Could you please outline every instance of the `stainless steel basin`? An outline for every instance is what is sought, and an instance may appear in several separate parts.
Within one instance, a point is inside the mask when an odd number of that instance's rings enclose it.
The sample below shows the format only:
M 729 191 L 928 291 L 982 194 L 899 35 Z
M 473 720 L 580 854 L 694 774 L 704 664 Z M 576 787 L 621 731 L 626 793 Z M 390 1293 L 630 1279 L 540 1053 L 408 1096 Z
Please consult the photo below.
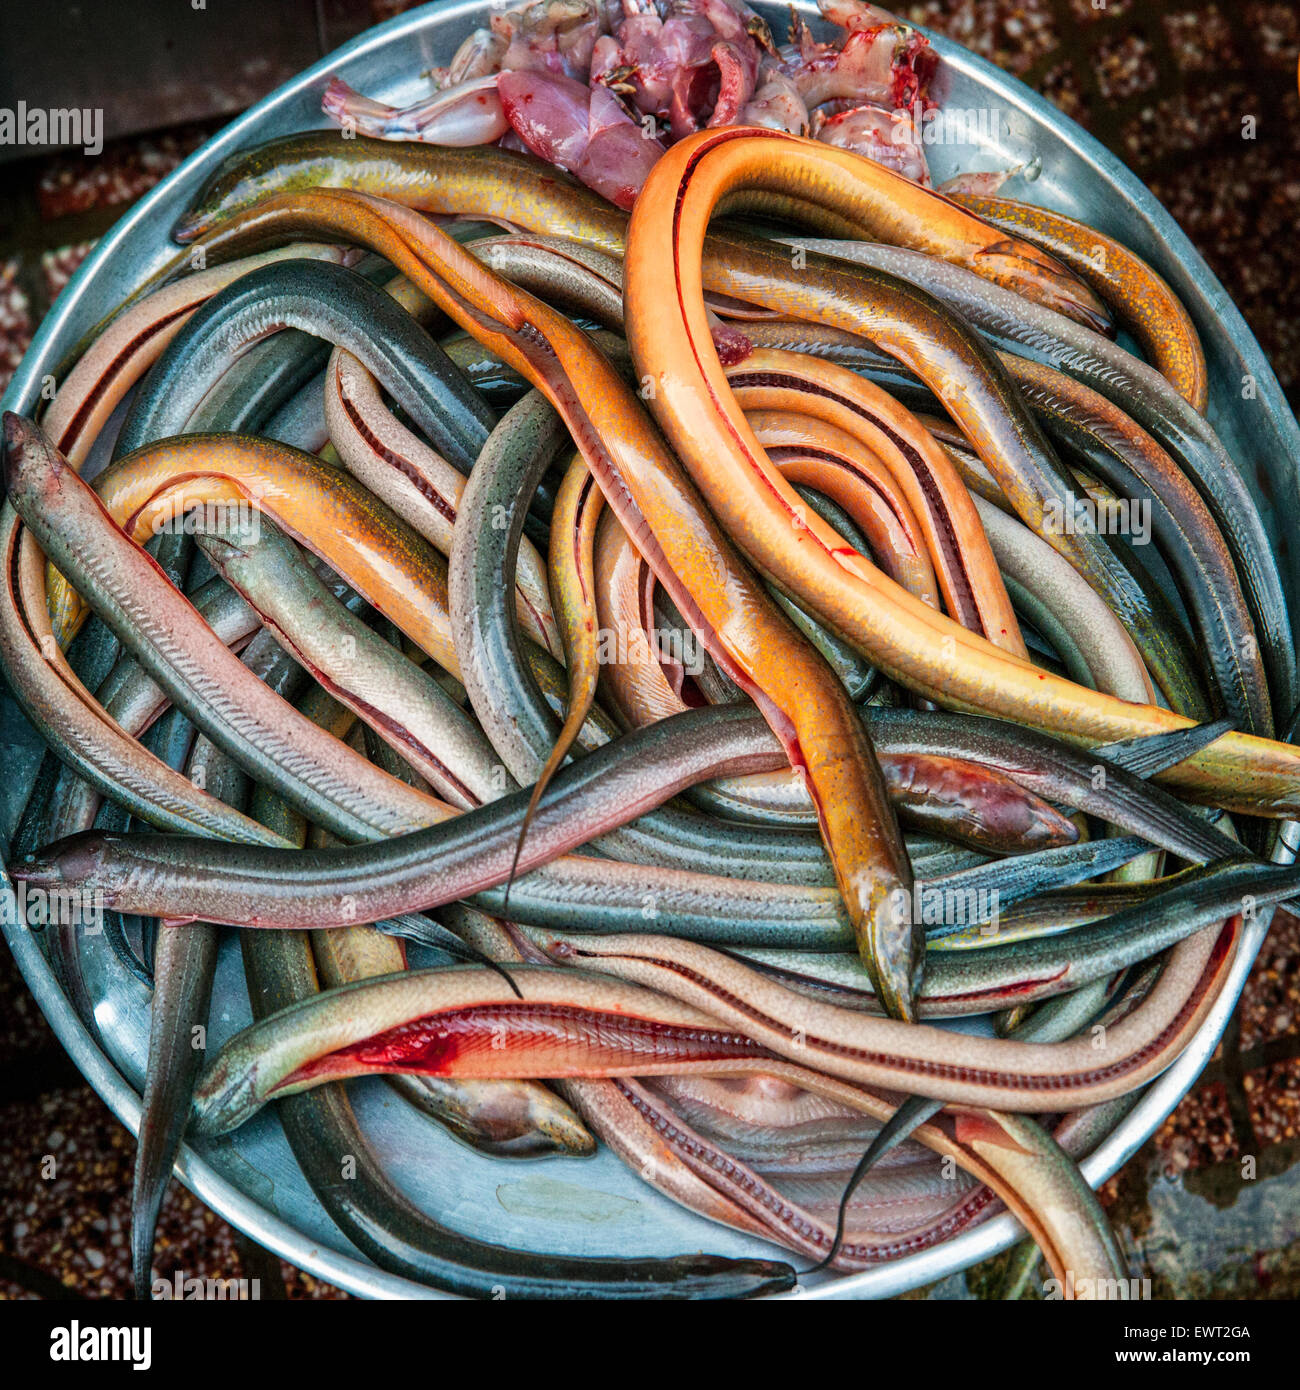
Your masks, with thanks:
M 936 145 L 929 152 L 937 180 L 966 168 L 994 168 L 1036 157 L 1042 167 L 1036 182 L 1011 185 L 1007 192 L 1075 214 L 1123 240 L 1151 261 L 1179 292 L 1201 331 L 1211 372 L 1210 417 L 1262 501 L 1292 595 L 1296 595 L 1300 553 L 1286 546 L 1282 529 L 1295 512 L 1300 433 L 1263 354 L 1225 292 L 1172 219 L 1137 179 L 1093 139 L 1029 89 L 962 48 L 934 35 L 943 62 L 942 93 L 945 104 L 996 114 L 982 148 Z M 664 1254 L 703 1248 L 725 1254 L 775 1253 L 774 1248 L 698 1219 L 656 1194 L 607 1151 L 589 1160 L 548 1160 L 519 1164 L 484 1159 L 431 1129 L 376 1081 L 354 1085 L 357 1113 L 402 1187 L 443 1221 L 482 1237 L 536 1249 L 581 1253 Z M 3 400 L 4 408 L 30 412 L 43 382 L 87 330 L 174 252 L 167 231 L 222 159 L 234 151 L 284 133 L 321 125 L 320 92 L 335 72 L 366 93 L 401 105 L 424 93 L 418 73 L 448 58 L 466 32 L 484 22 L 490 6 L 461 0 L 415 10 L 358 38 L 260 102 L 193 155 L 137 205 L 100 242 L 49 313 Z M 378 1269 L 354 1249 L 318 1207 L 269 1112 L 227 1140 L 185 1148 L 178 1175 L 210 1206 L 257 1241 L 319 1277 L 363 1296 L 442 1296 Z M 97 1048 L 61 993 L 32 935 L 11 925 L 5 932 L 31 990 L 78 1067 L 124 1124 L 136 1131 L 149 1002 L 142 988 L 115 965 L 100 939 L 86 941 L 86 965 L 109 1055 Z M 1104 1181 L 1147 1139 L 1192 1084 L 1216 1045 L 1262 939 L 1263 925 L 1251 926 L 1224 993 L 1187 1051 L 1148 1091 L 1119 1129 L 1082 1166 L 1092 1184 Z M 817 1276 L 799 1297 L 882 1297 L 897 1294 L 991 1256 L 1016 1238 L 1019 1227 L 1005 1214 L 939 1248 L 850 1277 Z M 218 975 L 209 1039 L 213 1047 L 250 1018 L 234 943 L 228 943 Z M 24 786 L 37 758 L 29 731 L 11 729 L 7 750 L 12 786 Z M 778 27 L 785 21 L 784 5 L 759 4 Z

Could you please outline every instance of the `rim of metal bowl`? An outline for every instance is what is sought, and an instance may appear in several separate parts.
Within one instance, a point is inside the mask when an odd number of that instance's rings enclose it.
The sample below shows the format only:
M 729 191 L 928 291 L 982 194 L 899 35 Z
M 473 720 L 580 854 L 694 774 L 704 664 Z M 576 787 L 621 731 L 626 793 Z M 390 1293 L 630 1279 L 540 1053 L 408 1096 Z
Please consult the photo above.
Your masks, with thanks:
M 426 5 L 364 32 L 270 94 L 213 137 L 141 200 L 98 242 L 45 318 L 0 404 L 4 409 L 27 410 L 37 400 L 43 376 L 58 365 L 57 342 L 74 322 L 85 330 L 113 305 L 96 302 L 100 270 L 137 234 L 156 237 L 159 212 L 180 192 L 192 197 L 218 160 L 257 140 L 266 116 L 294 103 L 329 76 L 402 39 L 472 21 L 488 9 L 480 0 Z M 1032 127 L 1048 131 L 1128 201 L 1146 238 L 1156 238 L 1207 300 L 1257 384 L 1259 397 L 1276 429 L 1291 442 L 1291 457 L 1300 457 L 1300 435 L 1272 371 L 1239 312 L 1183 232 L 1137 177 L 1089 134 L 1016 79 L 943 36 L 927 32 L 949 73 L 973 77 Z M 362 1297 L 450 1297 L 320 1244 L 258 1203 L 187 1146 L 177 1166 L 177 1175 L 199 1198 L 254 1240 L 317 1277 Z M 1172 1111 L 1211 1057 L 1267 930 L 1266 916 L 1248 925 L 1225 988 L 1185 1052 L 1147 1090 L 1131 1113 L 1080 1167 L 1094 1188 L 1119 1169 Z M 1004 1214 L 936 1248 L 853 1275 L 825 1277 L 783 1297 L 826 1298 L 885 1298 L 946 1277 L 1005 1249 L 1023 1233 L 1012 1217 Z M 3 930 L 21 971 L 55 1033 L 89 1083 L 134 1135 L 140 1124 L 140 1097 L 93 1041 L 64 996 L 31 933 L 7 919 Z M 160 263 L 175 250 L 160 240 L 154 261 Z M 800 0 L 796 9 L 815 15 L 815 6 Z M 761 4 L 757 8 L 784 11 L 784 6 Z M 157 267 L 140 264 L 141 275 Z

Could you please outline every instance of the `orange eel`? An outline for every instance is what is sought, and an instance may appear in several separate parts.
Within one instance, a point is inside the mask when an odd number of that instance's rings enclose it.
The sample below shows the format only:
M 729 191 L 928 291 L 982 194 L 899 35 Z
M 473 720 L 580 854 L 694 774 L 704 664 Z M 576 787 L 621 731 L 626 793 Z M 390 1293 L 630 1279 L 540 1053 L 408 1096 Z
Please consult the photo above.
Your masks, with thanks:
M 982 634 L 996 645 L 1029 660 L 1013 609 L 972 498 L 951 460 L 912 414 L 881 389 L 846 368 L 802 354 L 760 348 L 726 370 L 731 389 L 745 413 L 761 408 L 797 410 L 851 433 L 885 463 L 921 525 L 949 615 L 971 630 Z M 821 471 L 807 483 L 823 490 Z
M 364 195 L 321 191 L 270 198 L 203 239 L 209 254 L 275 238 L 305 226 L 378 251 L 465 330 L 491 348 L 544 393 L 564 420 L 606 499 L 684 617 L 728 676 L 752 698 L 783 745 L 792 767 L 804 774 L 840 892 L 881 1001 L 898 1017 L 912 1019 L 923 956 L 923 934 L 916 923 L 900 920 L 895 892 L 911 884 L 910 865 L 864 725 L 833 671 L 773 600 L 732 544 L 669 449 L 632 389 L 571 321 L 543 302 L 504 281 L 417 213 Z
M 1002 197 L 958 195 L 957 201 L 1009 233 L 1031 241 L 1058 258 L 1104 296 L 1155 367 L 1193 408 L 1204 413 L 1208 395 L 1208 373 L 1201 342 L 1188 312 L 1164 280 L 1136 254 L 1116 240 L 1059 213 Z
M 93 487 L 113 520 L 140 544 L 196 507 L 204 512 L 224 507 L 255 506 L 327 563 L 370 602 L 386 613 L 407 636 L 449 673 L 459 678 L 460 669 L 453 643 L 447 606 L 447 561 L 426 540 L 351 476 L 298 450 L 273 441 L 234 435 L 188 435 L 143 446 L 97 476 Z M 73 602 L 60 612 L 66 621 L 54 632 L 60 646 L 65 648 L 89 611 L 83 601 L 72 593 Z
M 791 188 L 849 214 L 870 202 L 871 166 L 773 133 L 728 129 L 703 132 L 678 143 L 656 164 L 632 214 L 625 261 L 625 290 L 629 344 L 651 408 L 720 521 L 754 563 L 895 680 L 952 710 L 999 715 L 1087 744 L 1188 727 L 1189 720 L 1153 705 L 1128 703 L 1044 672 L 913 598 L 808 511 L 761 447 L 740 409 L 713 345 L 703 301 L 702 256 L 708 219 L 721 202 L 742 198 L 750 188 Z M 1300 805 L 1300 756 L 1286 744 L 1230 733 L 1162 778 L 1185 794 L 1256 815 L 1291 815 Z M 1024 449 L 1024 440 L 975 401 L 987 384 L 951 373 L 955 363 L 871 309 L 851 319 L 841 302 L 827 308 L 828 322 L 876 340 L 934 387 L 988 463 Z M 764 287 L 751 282 L 733 291 L 760 302 Z M 664 293 L 664 255 L 668 256 L 675 293 Z
M 646 630 L 655 628 L 645 581 L 652 577 L 614 517 L 603 517 L 604 499 L 580 455 L 575 455 L 558 493 L 552 518 L 549 560 L 549 586 L 567 657 L 568 689 L 565 723 L 535 784 L 538 797 L 573 744 L 594 701 L 601 671 L 611 681 L 617 707 L 636 725 L 686 708 L 660 668 L 664 653 L 654 653 Z M 894 475 L 868 446 L 850 433 L 814 416 L 774 410 L 751 412 L 751 424 L 787 479 L 818 489 L 841 504 L 863 530 L 884 570 L 928 604 L 939 606 L 939 594 L 921 526 Z M 639 621 L 625 623 L 601 597 L 631 585 Z M 757 773 L 743 781 L 785 786 L 791 780 L 788 770 L 774 776 Z M 601 650 L 600 633 L 620 638 L 612 658 Z

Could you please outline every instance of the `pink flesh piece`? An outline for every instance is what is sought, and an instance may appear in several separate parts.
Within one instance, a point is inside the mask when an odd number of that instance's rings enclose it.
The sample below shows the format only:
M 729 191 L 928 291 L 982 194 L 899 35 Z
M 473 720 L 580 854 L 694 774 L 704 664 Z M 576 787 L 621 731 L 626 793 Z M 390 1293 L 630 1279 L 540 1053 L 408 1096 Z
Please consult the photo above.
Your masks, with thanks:
M 458 147 L 467 147 L 491 143 L 502 136 L 508 127 L 496 89 L 497 78 L 492 74 L 435 93 L 426 100 L 401 110 L 360 95 L 340 79 L 332 79 L 322 99 L 322 109 L 342 126 L 373 138 L 393 140 L 417 139 L 427 143 Z
M 594 190 L 622 208 L 629 209 L 655 162 L 662 153 L 662 146 L 630 118 L 614 94 L 603 88 L 587 89 L 569 79 L 533 72 L 501 74 L 499 85 L 503 106 L 514 132 L 533 153 L 569 171 Z
M 657 141 L 645 138 L 639 127 L 628 121 L 625 125 L 609 127 L 597 134 L 572 172 L 587 185 L 621 208 L 630 210 L 651 169 L 663 152 Z
M 498 89 L 507 121 L 526 147 L 539 157 L 571 171 L 585 153 L 589 140 L 590 91 L 570 78 L 531 71 L 502 72 L 498 80 Z
M 961 174 L 945 181 L 939 186 L 938 191 L 948 196 L 963 194 L 978 196 L 991 196 L 997 193 L 1006 181 L 1019 172 L 1019 166 L 1008 170 Z
M 815 136 L 820 141 L 861 154 L 927 188 L 931 181 L 923 147 L 910 116 L 904 111 L 892 112 L 876 106 L 862 105 L 814 123 Z
M 753 352 L 753 343 L 740 329 L 719 319 L 712 310 L 707 310 L 712 339 L 720 360 L 724 367 L 733 366 L 745 360 Z

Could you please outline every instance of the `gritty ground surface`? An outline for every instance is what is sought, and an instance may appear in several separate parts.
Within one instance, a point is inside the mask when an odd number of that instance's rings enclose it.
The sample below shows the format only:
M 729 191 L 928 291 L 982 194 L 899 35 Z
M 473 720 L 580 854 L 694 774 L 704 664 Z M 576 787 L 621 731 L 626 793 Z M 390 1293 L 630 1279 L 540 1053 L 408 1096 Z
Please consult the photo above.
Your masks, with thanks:
M 1142 176 L 1190 235 L 1247 318 L 1294 404 L 1300 399 L 1300 276 L 1296 272 L 1295 228 L 1300 222 L 1300 118 L 1296 95 L 1300 8 L 1292 3 L 1202 4 L 1187 0 L 928 0 L 898 7 L 903 16 L 941 30 L 1023 78 L 1095 133 Z M 1295 1297 L 1300 1280 L 1300 1142 L 1296 1134 L 1300 1100 L 1300 924 L 1289 918 L 1274 926 L 1223 1044 L 1201 1080 L 1156 1135 L 1102 1192 L 1136 1276 L 1149 1279 L 1155 1297 Z M 126 1296 L 130 1285 L 127 1237 L 133 1141 L 71 1067 L 5 952 L 0 954 L 0 1296 Z M 46 309 L 98 235 L 211 131 L 192 127 L 121 143 L 96 160 L 62 157 L 0 170 L 0 384 L 7 380 Z M 247 1245 L 198 1200 L 174 1183 L 162 1211 L 155 1273 L 258 1278 L 263 1297 L 338 1298 L 340 1292 Z M 927 1291 L 929 1297 L 1000 1297 L 1015 1273 L 1015 1252 Z M 373 0 L 374 18 L 385 18 L 406 6 Z M 1039 1286 L 1031 1273 L 1023 1296 L 1034 1297 Z

